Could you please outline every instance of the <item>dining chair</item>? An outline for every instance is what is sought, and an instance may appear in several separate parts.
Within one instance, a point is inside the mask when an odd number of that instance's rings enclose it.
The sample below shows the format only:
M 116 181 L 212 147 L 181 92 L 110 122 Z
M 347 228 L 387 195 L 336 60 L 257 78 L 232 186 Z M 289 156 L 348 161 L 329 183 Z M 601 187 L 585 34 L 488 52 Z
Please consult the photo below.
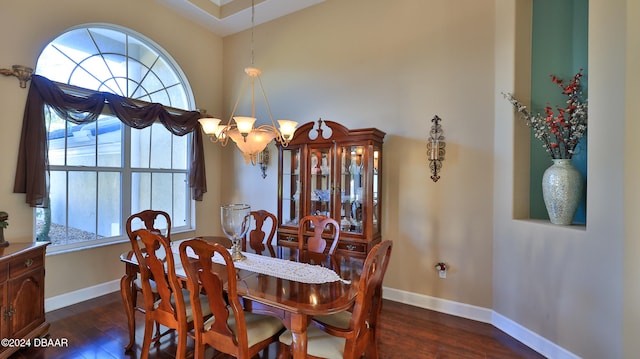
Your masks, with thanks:
M 325 251 L 327 244 L 327 240 L 322 236 L 326 229 L 331 230 L 332 238 L 328 253 L 330 255 L 334 254 L 338 244 L 340 233 L 340 227 L 337 221 L 330 217 L 322 215 L 308 215 L 301 219 L 298 226 L 298 246 L 299 250 L 307 250 L 313 252 L 322 253 Z M 306 234 L 308 233 L 307 224 L 313 231 L 313 235 L 309 236 Z
M 324 322 L 315 318 L 307 329 L 307 353 L 309 358 L 320 358 L 337 359 L 341 358 L 356 359 L 366 354 L 366 358 L 378 358 L 376 327 L 377 318 L 381 309 L 381 293 L 382 283 L 391 254 L 392 242 L 386 240 L 373 247 L 366 257 L 361 276 L 358 283 L 358 292 L 351 312 L 347 311 L 334 315 L 324 317 Z M 280 345 L 279 359 L 290 358 L 290 347 L 292 340 L 291 332 L 287 330 L 279 337 Z
M 135 229 L 145 228 L 155 233 L 163 234 L 162 233 L 163 228 L 165 233 L 164 235 L 170 242 L 171 238 L 171 219 L 169 214 L 163 211 L 149 209 L 130 215 L 125 224 L 125 229 L 128 237 L 131 239 L 132 234 Z M 132 301 L 133 301 L 135 310 L 144 313 L 144 308 L 137 305 L 137 301 L 138 293 L 141 293 L 142 287 L 139 275 L 133 282 Z M 156 324 L 156 340 L 162 336 L 160 332 L 159 324 Z M 157 293 L 155 282 L 151 281 L 151 288 L 152 292 Z
M 140 358 L 144 359 L 148 358 L 151 344 L 154 324 L 159 324 L 175 331 L 178 339 L 176 354 L 176 358 L 186 358 L 186 352 L 187 334 L 193 327 L 194 320 L 193 316 L 196 311 L 199 315 L 210 316 L 208 301 L 206 297 L 200 298 L 196 305 L 203 306 L 194 311 L 188 291 L 182 287 L 177 277 L 174 258 L 169 240 L 165 236 L 146 229 L 139 229 L 131 233 L 131 243 L 138 262 L 141 279 L 145 316 L 144 335 Z M 152 277 L 155 284 L 156 292 L 152 291 Z
M 187 277 L 187 287 L 191 295 L 194 311 L 194 333 L 195 347 L 194 358 L 199 359 L 203 358 L 205 349 L 207 345 L 219 351 L 241 359 L 248 359 L 253 357 L 277 340 L 284 327 L 281 321 L 275 317 L 247 312 L 242 307 L 237 291 L 237 282 L 235 266 L 228 250 L 222 245 L 215 243 L 210 243 L 200 239 L 191 239 L 181 243 L 179 247 L 180 258 Z M 198 313 L 200 297 L 198 294 L 204 291 L 207 297 L 209 309 L 213 315 L 207 321 Z M 192 258 L 190 254 L 196 257 Z
M 277 228 L 277 217 L 272 213 L 265 210 L 250 211 L 253 224 L 252 228 L 247 234 L 242 243 L 242 251 L 247 251 L 247 242 L 250 248 L 258 254 L 262 254 L 267 248 L 269 251 L 271 256 L 275 258 L 275 251 L 273 245 L 273 241 Z

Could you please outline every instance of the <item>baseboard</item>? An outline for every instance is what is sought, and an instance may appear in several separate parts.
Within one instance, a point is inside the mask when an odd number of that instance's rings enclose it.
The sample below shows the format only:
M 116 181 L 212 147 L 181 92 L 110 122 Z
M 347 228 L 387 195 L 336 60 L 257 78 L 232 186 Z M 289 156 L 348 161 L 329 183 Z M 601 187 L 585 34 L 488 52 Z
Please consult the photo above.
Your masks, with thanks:
M 492 310 L 485 308 L 461 303 L 445 299 L 433 297 L 426 295 L 418 294 L 401 290 L 385 287 L 383 291 L 383 297 L 390 300 L 440 312 L 478 321 L 491 324 L 492 314 Z
M 385 299 L 436 311 L 490 324 L 494 326 L 547 358 L 562 359 L 579 359 L 580 357 L 504 316 L 497 313 L 490 309 L 466 304 L 440 298 L 385 287 L 383 293 Z
M 45 312 L 49 312 L 58 309 L 97 297 L 120 290 L 120 279 L 81 289 L 45 299 Z
M 528 346 L 542 355 L 548 358 L 569 359 L 580 359 L 580 357 L 547 339 L 528 329 L 506 317 L 493 311 L 492 325 L 508 334 L 512 337 Z

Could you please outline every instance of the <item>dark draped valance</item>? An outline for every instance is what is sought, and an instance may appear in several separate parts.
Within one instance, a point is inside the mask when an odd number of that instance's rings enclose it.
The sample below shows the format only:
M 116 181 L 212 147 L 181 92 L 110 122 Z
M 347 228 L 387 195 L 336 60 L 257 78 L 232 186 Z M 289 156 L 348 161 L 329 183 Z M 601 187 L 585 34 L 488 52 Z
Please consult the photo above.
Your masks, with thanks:
M 118 117 L 127 126 L 138 129 L 147 127 L 158 121 L 173 134 L 180 136 L 193 132 L 189 181 L 193 199 L 201 201 L 204 193 L 207 191 L 202 133 L 198 119 L 202 116 L 196 111 L 185 111 L 179 115 L 169 113 L 163 105 L 155 103 L 140 105 L 130 99 L 109 93 L 94 92 L 87 96 L 77 96 L 66 93 L 55 83 L 44 77 L 33 74 L 25 107 L 14 187 L 14 193 L 26 193 L 26 203 L 33 207 L 46 207 L 48 194 L 48 141 L 45 120 L 45 105 L 49 105 L 61 118 L 76 124 L 88 123 L 96 121 L 106 105 L 111 113 Z

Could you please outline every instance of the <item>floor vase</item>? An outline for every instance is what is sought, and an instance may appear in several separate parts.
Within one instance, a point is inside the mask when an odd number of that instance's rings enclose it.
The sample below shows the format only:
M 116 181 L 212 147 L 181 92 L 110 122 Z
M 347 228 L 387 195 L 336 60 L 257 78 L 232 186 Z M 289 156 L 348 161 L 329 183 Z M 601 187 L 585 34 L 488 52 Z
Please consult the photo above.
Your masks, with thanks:
M 570 225 L 572 222 L 581 198 L 584 186 L 582 176 L 578 169 L 571 164 L 571 159 L 553 159 L 553 165 L 546 169 L 543 175 L 542 184 L 543 196 L 545 204 L 551 223 L 561 225 Z

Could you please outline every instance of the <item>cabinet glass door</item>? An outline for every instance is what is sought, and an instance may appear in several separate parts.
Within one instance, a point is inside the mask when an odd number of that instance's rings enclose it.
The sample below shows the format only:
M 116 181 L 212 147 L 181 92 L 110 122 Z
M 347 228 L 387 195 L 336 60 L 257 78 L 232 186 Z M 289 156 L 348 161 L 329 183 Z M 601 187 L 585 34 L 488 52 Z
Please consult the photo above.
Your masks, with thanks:
M 297 226 L 299 219 L 302 190 L 301 185 L 300 150 L 297 148 L 283 149 L 282 197 L 282 213 L 281 224 L 287 226 Z
M 340 220 L 341 232 L 362 233 L 363 227 L 363 205 L 366 199 L 362 197 L 367 191 L 362 191 L 365 184 L 364 162 L 363 158 L 364 152 L 364 146 L 346 146 L 341 149 L 341 156 L 340 195 L 341 201 L 340 212 Z
M 374 147 L 373 156 L 373 194 L 372 192 L 373 199 L 373 208 L 372 212 L 373 216 L 372 229 L 373 233 L 379 233 L 380 231 L 381 205 L 379 205 L 380 197 L 381 181 L 380 179 L 382 160 L 381 156 L 382 150 L 380 147 Z
M 331 148 L 311 148 L 309 160 L 310 162 L 310 214 L 315 215 L 324 215 L 329 217 L 333 217 L 332 208 L 332 167 Z

